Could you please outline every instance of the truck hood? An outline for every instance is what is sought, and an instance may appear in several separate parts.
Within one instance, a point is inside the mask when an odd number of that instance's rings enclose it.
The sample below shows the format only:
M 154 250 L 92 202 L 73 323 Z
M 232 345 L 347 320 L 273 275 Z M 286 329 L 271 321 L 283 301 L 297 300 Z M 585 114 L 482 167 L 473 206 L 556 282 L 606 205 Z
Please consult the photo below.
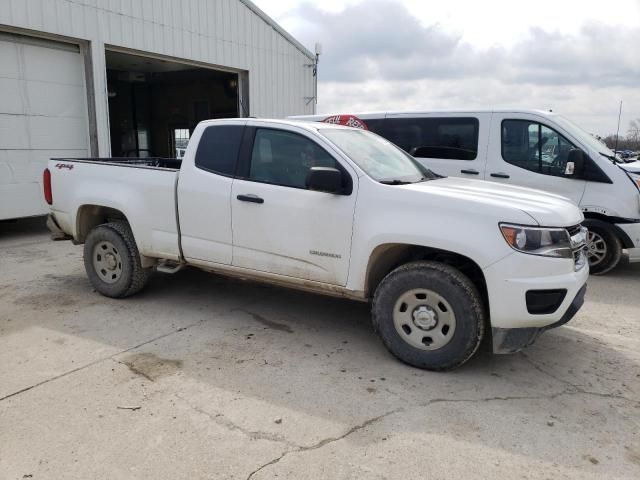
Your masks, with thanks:
M 469 202 L 469 212 L 473 213 L 474 209 L 491 208 L 497 211 L 503 211 L 507 209 L 516 209 L 526 213 L 541 226 L 558 227 L 568 227 L 581 223 L 584 219 L 582 212 L 572 201 L 562 196 L 524 187 L 506 185 L 485 181 L 449 177 L 430 181 L 406 185 L 401 187 L 412 190 Z M 509 221 L 506 218 L 497 221 Z

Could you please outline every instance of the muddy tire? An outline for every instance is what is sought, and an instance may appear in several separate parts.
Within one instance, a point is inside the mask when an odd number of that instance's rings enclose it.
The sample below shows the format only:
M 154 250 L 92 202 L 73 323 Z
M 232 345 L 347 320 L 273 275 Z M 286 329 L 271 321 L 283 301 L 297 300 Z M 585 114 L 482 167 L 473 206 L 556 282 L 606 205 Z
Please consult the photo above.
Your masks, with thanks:
M 453 369 L 462 365 L 472 357 L 480 345 L 484 336 L 485 326 L 484 309 L 480 294 L 468 277 L 449 265 L 431 261 L 419 261 L 400 266 L 385 277 L 375 291 L 372 306 L 373 325 L 388 350 L 402 362 L 423 369 L 440 371 Z
M 120 298 L 130 296 L 140 291 L 146 284 L 153 270 L 142 268 L 141 261 L 137 246 L 129 225 L 124 222 L 112 222 L 97 226 L 87 236 L 84 246 L 84 262 L 86 271 L 91 283 L 96 290 L 107 297 Z
M 590 270 L 590 273 L 596 275 L 602 275 L 607 273 L 616 267 L 620 261 L 622 256 L 622 245 L 620 240 L 611 226 L 604 222 L 598 222 L 595 224 L 588 224 L 587 245 L 587 252 Z

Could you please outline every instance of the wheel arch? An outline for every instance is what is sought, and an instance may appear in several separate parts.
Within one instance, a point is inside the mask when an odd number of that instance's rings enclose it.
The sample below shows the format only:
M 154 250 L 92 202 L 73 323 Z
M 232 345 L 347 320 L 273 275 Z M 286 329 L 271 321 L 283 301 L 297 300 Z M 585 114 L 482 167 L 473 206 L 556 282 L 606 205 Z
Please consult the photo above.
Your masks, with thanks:
M 84 243 L 89 232 L 98 225 L 110 222 L 115 220 L 129 223 L 129 220 L 123 212 L 115 208 L 91 204 L 86 204 L 79 207 L 76 217 L 76 232 L 75 239 L 76 243 Z
M 399 266 L 413 261 L 424 260 L 433 260 L 449 265 L 457 269 L 467 276 L 478 290 L 482 298 L 487 315 L 489 318 L 489 304 L 486 280 L 483 272 L 480 266 L 470 258 L 455 252 L 413 244 L 393 243 L 388 243 L 377 246 L 372 252 L 368 262 L 365 280 L 365 293 L 367 297 L 371 298 L 377 287 L 384 277 Z
M 620 219 L 613 218 L 606 215 L 594 212 L 584 212 L 585 219 L 583 225 L 588 228 L 591 226 L 599 226 L 603 228 L 610 228 L 621 241 L 623 248 L 634 248 L 633 242 L 627 233 L 614 223 L 615 221 Z

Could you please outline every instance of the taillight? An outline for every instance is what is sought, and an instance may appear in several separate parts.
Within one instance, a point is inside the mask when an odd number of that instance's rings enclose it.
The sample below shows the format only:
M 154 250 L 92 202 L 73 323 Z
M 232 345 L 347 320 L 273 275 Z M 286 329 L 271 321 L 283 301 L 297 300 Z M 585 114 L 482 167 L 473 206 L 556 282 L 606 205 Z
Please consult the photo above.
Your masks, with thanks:
M 46 168 L 43 173 L 43 185 L 44 197 L 48 205 L 52 205 L 52 197 L 51 178 L 51 174 L 48 168 Z

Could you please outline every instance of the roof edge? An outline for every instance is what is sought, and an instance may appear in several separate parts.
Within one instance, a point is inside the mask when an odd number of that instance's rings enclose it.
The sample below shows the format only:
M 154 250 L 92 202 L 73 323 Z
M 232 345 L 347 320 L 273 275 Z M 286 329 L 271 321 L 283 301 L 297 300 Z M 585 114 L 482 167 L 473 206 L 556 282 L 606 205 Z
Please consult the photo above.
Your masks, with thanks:
M 268 24 L 288 41 L 291 43 L 306 56 L 313 61 L 315 61 L 315 55 L 283 28 L 273 19 L 263 11 L 250 0 L 238 0 L 242 3 L 250 10 L 257 15 Z

